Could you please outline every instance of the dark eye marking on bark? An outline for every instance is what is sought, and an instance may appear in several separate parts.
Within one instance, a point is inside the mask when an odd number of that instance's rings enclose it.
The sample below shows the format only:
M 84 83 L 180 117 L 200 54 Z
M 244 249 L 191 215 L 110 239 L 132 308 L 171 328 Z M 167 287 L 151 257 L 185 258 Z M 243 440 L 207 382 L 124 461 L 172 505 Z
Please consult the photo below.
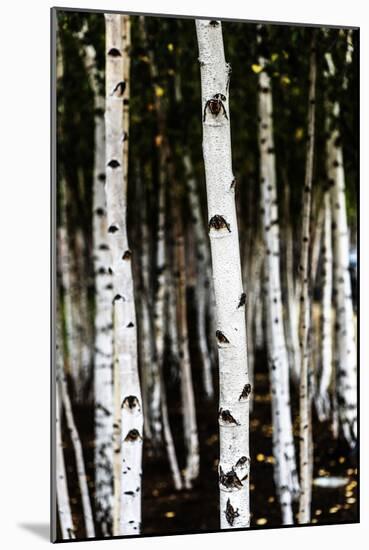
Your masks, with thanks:
M 142 437 L 137 429 L 133 429 L 129 431 L 124 440 L 125 441 L 129 441 L 133 442 L 143 438 Z
M 114 95 L 117 91 L 119 96 L 123 96 L 124 92 L 126 88 L 126 82 L 124 81 L 120 81 L 115 87 L 112 92 L 112 95 Z
M 105 182 L 106 181 L 106 177 L 105 173 L 100 173 L 98 176 L 98 180 L 102 182 Z
M 224 333 L 219 330 L 217 330 L 216 333 L 216 337 L 219 343 L 225 344 L 226 343 L 230 343 L 228 339 L 224 334 Z
M 108 55 L 114 57 L 121 57 L 121 55 L 120 51 L 116 48 L 112 48 L 108 51 Z
M 104 209 L 102 208 L 97 208 L 95 211 L 96 215 L 101 217 L 102 216 L 104 215 Z
M 239 303 L 237 307 L 237 309 L 245 305 L 246 301 L 246 293 L 242 293 L 240 297 Z
M 108 166 L 114 169 L 120 166 L 120 164 L 117 160 L 113 159 L 108 163 Z
M 131 328 L 135 326 L 134 325 L 131 321 L 129 324 L 128 322 L 127 328 Z
M 138 409 L 139 405 L 139 401 L 137 397 L 132 395 L 125 397 L 122 403 L 121 408 L 126 407 L 132 410 L 133 409 L 137 407 Z
M 117 225 L 113 224 L 108 228 L 108 232 L 110 233 L 114 233 L 118 231 L 119 229 L 119 227 Z
M 225 488 L 230 489 L 234 488 L 239 489 L 243 487 L 243 485 L 239 478 L 238 477 L 233 467 L 229 472 L 225 473 L 224 473 L 221 467 L 220 466 L 219 473 L 219 483 L 225 487 Z
M 130 496 L 134 496 L 135 493 L 132 491 L 125 491 L 124 494 Z
M 111 276 L 113 274 L 113 270 L 109 267 L 108 270 L 108 272 Z
M 115 296 L 113 300 L 113 302 L 117 301 L 121 299 L 123 299 L 123 297 L 119 294 L 115 295 Z
M 220 409 L 219 411 L 218 418 L 222 420 L 224 423 L 231 424 L 239 425 L 239 422 L 237 422 L 230 412 L 231 411 L 227 410 Z
M 251 383 L 250 385 L 249 383 L 245 385 L 242 391 L 242 392 L 239 397 L 239 401 L 242 400 L 247 399 L 249 396 L 251 392 L 252 388 L 251 387 Z
M 245 456 L 242 456 L 237 462 L 235 466 L 237 468 L 243 467 L 244 466 L 248 463 L 249 459 Z
M 128 248 L 124 253 L 122 257 L 123 260 L 130 260 L 132 256 L 132 253 Z
M 209 231 L 212 227 L 216 230 L 220 230 L 226 228 L 231 233 L 230 226 L 226 221 L 223 216 L 217 215 L 215 215 L 210 219 L 209 224 Z
M 99 275 L 103 275 L 107 272 L 106 271 L 104 267 L 100 267 L 97 272 Z
M 106 244 L 102 244 L 99 246 L 99 250 L 109 250 L 109 246 Z
M 237 179 L 235 178 L 234 177 L 231 183 L 230 188 L 231 189 L 235 189 L 237 183 Z
M 240 516 L 238 509 L 239 508 L 235 509 L 234 508 L 230 502 L 229 498 L 227 501 L 225 513 L 226 518 L 229 525 L 233 526 L 235 518 Z
M 213 27 L 217 27 L 219 26 L 219 22 L 215 20 L 211 20 L 209 23 L 210 26 Z

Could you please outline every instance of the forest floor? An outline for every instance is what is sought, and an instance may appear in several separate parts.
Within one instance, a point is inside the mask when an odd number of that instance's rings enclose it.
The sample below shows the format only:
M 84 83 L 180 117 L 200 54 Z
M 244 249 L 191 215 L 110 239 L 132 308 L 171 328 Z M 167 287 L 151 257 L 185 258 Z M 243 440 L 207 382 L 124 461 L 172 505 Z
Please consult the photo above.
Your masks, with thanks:
M 199 479 L 191 490 L 174 491 L 168 460 L 164 450 L 159 453 L 153 452 L 149 442 L 145 440 L 143 463 L 142 535 L 158 535 L 208 532 L 219 530 L 217 465 L 219 449 L 217 414 L 217 399 L 206 401 L 203 394 L 200 364 L 193 361 L 193 372 L 201 458 Z M 356 523 L 358 516 L 358 495 L 356 452 L 351 451 L 341 439 L 334 440 L 329 423 L 320 423 L 313 412 L 314 468 L 313 477 L 347 477 L 347 483 L 339 488 L 324 488 L 313 485 L 312 502 L 312 524 Z M 264 354 L 258 354 L 254 384 L 254 403 L 250 418 L 250 438 L 251 460 L 250 488 L 251 528 L 281 527 L 280 508 L 275 495 L 273 475 L 271 408 L 267 363 Z M 165 375 L 171 426 L 175 442 L 180 467 L 184 468 L 185 454 L 178 382 L 169 376 L 168 366 Z M 92 406 L 75 408 L 76 419 L 84 449 L 88 479 L 92 497 L 94 492 L 93 473 L 93 450 L 94 442 Z M 65 451 L 73 516 L 77 532 L 77 538 L 85 538 L 83 519 L 80 506 L 80 499 L 71 444 L 67 439 Z M 292 388 L 295 447 L 298 453 L 298 439 L 297 390 Z M 197 340 L 190 333 L 190 342 Z M 199 352 L 191 349 L 191 356 Z M 217 389 L 215 382 L 215 396 Z M 296 502 L 295 513 L 298 507 Z

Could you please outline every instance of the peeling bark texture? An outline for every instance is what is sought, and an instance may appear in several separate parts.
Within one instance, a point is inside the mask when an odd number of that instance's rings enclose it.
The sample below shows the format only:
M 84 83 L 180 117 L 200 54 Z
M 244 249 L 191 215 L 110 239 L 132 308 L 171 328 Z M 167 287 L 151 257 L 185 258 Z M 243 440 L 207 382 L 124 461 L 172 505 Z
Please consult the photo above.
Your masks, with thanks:
M 82 445 L 79 436 L 75 423 L 70 399 L 67 384 L 63 370 L 59 370 L 58 374 L 58 386 L 65 413 L 67 427 L 69 431 L 75 456 L 78 482 L 81 495 L 83 514 L 86 532 L 86 536 L 89 538 L 95 538 L 95 531 L 91 504 L 87 481 Z
M 105 179 L 105 130 L 103 114 L 105 106 L 105 101 L 100 92 L 98 83 L 101 78 L 96 66 L 96 54 L 94 46 L 88 45 L 85 49 L 85 62 L 94 96 L 95 116 L 94 146 L 93 195 L 93 252 L 95 283 L 95 309 L 94 380 L 95 418 L 95 493 L 96 519 L 104 536 L 112 536 L 113 494 L 113 343 L 113 309 L 112 302 L 113 298 L 112 279 L 109 268 L 111 262 L 108 241 L 106 203 L 104 187 Z
M 283 524 L 293 524 L 292 499 L 296 497 L 299 490 L 296 465 L 291 416 L 288 357 L 283 325 L 283 313 L 281 296 L 279 232 L 277 198 L 276 175 L 274 150 L 272 98 L 271 81 L 265 70 L 259 73 L 259 131 L 261 202 L 265 257 L 264 265 L 265 277 L 266 320 L 268 359 L 271 383 L 273 426 L 273 452 L 275 459 L 274 478 L 281 507 Z M 265 60 L 260 57 L 259 64 L 264 68 Z
M 345 186 L 345 178 L 342 147 L 340 143 L 340 134 L 335 121 L 339 118 L 340 110 L 339 103 L 328 104 L 331 131 L 327 142 L 328 172 L 329 178 L 332 184 L 331 193 L 331 203 L 333 223 L 333 252 L 334 256 L 333 267 L 334 284 L 336 292 L 336 343 L 337 349 L 335 370 L 337 399 L 340 426 L 346 440 L 351 447 L 356 446 L 357 434 L 357 380 L 356 343 L 351 283 L 349 269 L 349 239 L 346 207 Z M 326 57 L 330 76 L 336 72 L 331 55 L 327 52 Z M 351 55 L 350 44 L 348 44 L 348 62 Z
M 219 368 L 219 405 L 220 409 L 229 411 L 238 424 L 229 424 L 219 415 L 220 445 L 219 476 L 220 502 L 220 523 L 221 529 L 248 527 L 250 523 L 249 496 L 249 473 L 250 469 L 249 446 L 249 397 L 242 397 L 243 390 L 249 383 L 247 366 L 245 306 L 238 307 L 243 292 L 238 232 L 232 171 L 230 122 L 228 96 L 229 65 L 225 62 L 221 23 L 214 25 L 208 20 L 196 20 L 196 27 L 200 60 L 203 124 L 203 151 L 206 180 L 209 227 L 218 330 L 227 336 L 228 343 L 220 343 L 218 338 Z M 223 104 L 225 113 L 211 114 L 207 102 L 217 94 L 224 94 L 225 98 Z M 224 219 L 222 223 L 213 222 Z
M 329 391 L 332 375 L 332 363 L 333 359 L 332 352 L 332 266 L 333 259 L 332 254 L 332 234 L 331 229 L 332 221 L 330 199 L 330 192 L 326 191 L 324 197 L 324 221 L 323 236 L 322 259 L 322 287 L 321 320 L 321 336 L 320 340 L 321 352 L 321 365 L 317 393 L 315 397 L 315 403 L 318 416 L 320 421 L 325 421 L 329 419 L 330 411 L 330 400 Z
M 114 369 L 115 383 L 120 384 L 120 443 L 121 461 L 119 486 L 119 526 L 115 520 L 114 535 L 139 534 L 141 521 L 141 488 L 142 466 L 143 421 L 142 402 L 138 370 L 136 317 L 133 286 L 130 248 L 128 244 L 126 221 L 127 209 L 127 182 L 124 178 L 123 129 L 123 111 L 124 93 L 120 93 L 118 84 L 122 81 L 124 62 L 124 45 L 122 41 L 122 19 L 120 15 L 112 14 L 105 14 L 106 30 L 106 98 L 105 123 L 106 145 L 106 193 L 108 232 L 111 255 L 111 266 L 113 282 L 114 338 Z M 121 55 L 112 56 L 109 52 L 115 48 Z
M 311 398 L 309 384 L 310 354 L 311 308 L 311 265 L 311 257 L 309 257 L 309 251 L 311 239 L 311 201 L 313 178 L 314 148 L 315 142 L 315 105 L 316 83 L 316 56 L 315 33 L 312 38 L 310 56 L 308 126 L 308 137 L 304 187 L 302 205 L 302 224 L 301 253 L 299 269 L 299 273 L 301 284 L 299 327 L 300 351 L 300 357 L 301 361 L 299 397 L 300 401 L 300 475 L 301 491 L 300 495 L 298 520 L 300 524 L 309 523 L 311 518 L 311 489 L 312 447 Z
M 56 415 L 55 419 L 56 423 L 55 430 L 56 428 L 56 489 L 58 512 L 62 536 L 63 540 L 75 539 L 75 532 L 72 518 L 66 472 L 63 449 L 61 421 L 61 405 L 60 390 L 57 385 L 56 392 L 56 399 L 55 406 Z M 56 346 L 56 353 L 57 371 L 64 369 L 63 350 L 59 316 L 57 313 Z

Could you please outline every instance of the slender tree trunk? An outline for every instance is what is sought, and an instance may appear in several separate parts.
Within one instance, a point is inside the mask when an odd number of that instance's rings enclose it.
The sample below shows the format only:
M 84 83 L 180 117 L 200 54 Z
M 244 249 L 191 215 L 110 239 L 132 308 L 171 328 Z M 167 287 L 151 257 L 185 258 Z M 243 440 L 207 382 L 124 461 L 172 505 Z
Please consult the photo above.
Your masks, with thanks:
M 330 194 L 327 190 L 324 196 L 324 223 L 323 236 L 322 259 L 322 293 L 321 316 L 321 336 L 320 340 L 321 352 L 321 366 L 317 394 L 315 398 L 315 402 L 318 416 L 321 421 L 328 420 L 330 412 L 330 402 L 329 391 L 332 375 L 332 271 L 332 240 L 331 227 L 332 221 L 330 199 Z
M 106 103 L 105 120 L 107 173 L 106 174 L 106 192 L 108 231 L 111 254 L 111 265 L 114 293 L 113 303 L 114 311 L 114 375 L 120 378 L 113 381 L 120 383 L 120 448 L 121 456 L 119 501 L 119 530 L 115 522 L 115 535 L 139 534 L 141 521 L 141 495 L 143 423 L 142 403 L 138 371 L 136 318 L 131 261 L 132 253 L 129 249 L 126 224 L 127 206 L 127 183 L 124 179 L 124 160 L 122 143 L 123 127 L 123 104 L 125 88 L 122 78 L 123 74 L 123 53 L 121 16 L 113 14 L 105 14 L 106 30 Z
M 300 358 L 300 353 L 298 333 L 299 301 L 299 297 L 296 290 L 294 278 L 294 265 L 293 240 L 292 227 L 289 221 L 290 217 L 290 190 L 288 181 L 285 181 L 285 214 L 286 218 L 285 231 L 286 264 L 285 269 L 286 278 L 287 306 L 287 315 L 286 330 L 288 346 L 290 370 L 294 383 L 298 385 L 301 361 Z
M 266 322 L 268 338 L 267 346 L 271 385 L 273 420 L 273 443 L 275 462 L 274 478 L 282 512 L 282 520 L 284 524 L 293 524 L 292 498 L 298 493 L 298 485 L 291 417 L 288 358 L 283 325 L 283 313 L 281 295 L 279 230 L 273 132 L 272 92 L 270 78 L 264 69 L 259 75 L 259 128 L 261 195 L 261 207 L 265 248 L 265 260 Z M 265 61 L 261 58 L 258 63 L 264 68 Z
M 351 283 L 349 269 L 349 241 L 345 192 L 345 179 L 342 148 L 339 130 L 334 122 L 339 118 L 340 108 L 336 101 L 333 105 L 329 105 L 330 132 L 327 144 L 327 153 L 329 166 L 328 171 L 332 186 L 331 193 L 333 226 L 334 260 L 333 264 L 334 268 L 336 312 L 337 359 L 335 368 L 337 400 L 340 424 L 345 438 L 351 447 L 355 447 L 357 436 L 357 375 L 355 331 Z M 335 68 L 330 53 L 326 55 L 330 75 L 334 76 Z M 350 60 L 350 46 L 348 46 L 348 63 Z
M 213 290 L 211 275 L 211 266 L 210 255 L 208 247 L 208 238 L 205 229 L 201 209 L 200 200 L 194 175 L 190 153 L 186 151 L 183 158 L 185 168 L 189 203 L 192 215 L 194 234 L 195 232 L 197 275 L 196 283 L 197 321 L 197 332 L 202 364 L 203 381 L 206 398 L 212 399 L 214 392 L 212 374 L 211 355 L 208 348 L 206 333 L 206 312 L 207 302 L 210 298 L 210 294 Z
M 249 499 L 249 474 L 250 468 L 249 445 L 249 397 L 251 389 L 248 379 L 246 345 L 245 296 L 242 286 L 242 280 L 231 154 L 231 142 L 228 99 L 229 67 L 225 62 L 221 23 L 207 20 L 196 20 L 196 25 L 201 73 L 203 132 L 203 151 L 206 179 L 210 240 L 218 326 L 216 334 L 219 353 L 219 382 L 220 386 L 219 405 L 220 450 L 219 471 L 220 509 L 220 523 L 222 529 L 248 527 L 250 522 Z M 209 102 L 217 94 L 223 94 L 218 114 L 211 114 Z
M 311 45 L 309 83 L 308 136 L 305 179 L 303 194 L 302 219 L 302 232 L 301 253 L 299 269 L 301 284 L 299 328 L 301 368 L 300 373 L 300 470 L 301 490 L 299 504 L 299 514 L 298 519 L 300 524 L 309 523 L 311 515 L 311 464 L 312 458 L 311 454 L 312 448 L 311 419 L 311 398 L 309 384 L 309 372 L 310 354 L 309 349 L 311 325 L 311 288 L 309 289 L 311 274 L 311 258 L 309 258 L 309 251 L 311 239 L 311 228 L 310 224 L 311 212 L 311 199 L 313 179 L 313 170 L 315 135 L 315 105 L 316 83 L 316 60 L 315 37 L 314 33 Z
M 57 502 L 59 518 L 62 535 L 63 540 L 75 539 L 75 534 L 70 505 L 70 501 L 66 473 L 63 448 L 61 421 L 61 402 L 59 385 L 57 385 L 56 392 L 56 401 L 55 405 L 56 415 L 56 478 L 56 486 Z M 60 322 L 60 313 L 57 312 L 56 348 L 57 373 L 63 370 L 64 366 L 64 361 L 63 346 Z
M 95 411 L 95 487 L 96 519 L 104 536 L 112 535 L 113 497 L 113 338 L 113 310 L 112 306 L 113 294 L 112 278 L 109 268 L 111 262 L 108 242 L 106 204 L 104 185 L 106 177 L 105 172 L 105 130 L 103 114 L 105 106 L 105 102 L 99 89 L 99 81 L 101 77 L 96 66 L 96 52 L 94 47 L 90 45 L 85 48 L 86 58 L 86 66 L 94 95 L 95 119 L 94 142 L 93 197 L 93 252 L 95 283 L 95 314 L 94 323 L 95 329 L 94 340 L 94 389 Z
M 59 369 L 58 376 L 58 388 L 64 408 L 67 426 L 70 434 L 75 456 L 78 482 L 81 495 L 84 521 L 86 530 L 86 536 L 89 538 L 95 538 L 95 531 L 91 504 L 87 481 L 82 445 L 79 436 L 75 423 L 71 404 L 64 372 Z
M 173 217 L 175 221 L 174 232 L 175 230 L 176 264 L 176 270 L 178 274 L 177 287 L 177 322 L 179 334 L 179 349 L 181 380 L 182 411 L 184 426 L 185 440 L 187 452 L 186 465 L 184 476 L 186 488 L 191 488 L 193 482 L 199 475 L 199 465 L 200 460 L 194 392 L 193 388 L 189 348 L 187 324 L 186 281 L 185 250 L 181 209 L 177 205 L 177 199 L 173 196 Z

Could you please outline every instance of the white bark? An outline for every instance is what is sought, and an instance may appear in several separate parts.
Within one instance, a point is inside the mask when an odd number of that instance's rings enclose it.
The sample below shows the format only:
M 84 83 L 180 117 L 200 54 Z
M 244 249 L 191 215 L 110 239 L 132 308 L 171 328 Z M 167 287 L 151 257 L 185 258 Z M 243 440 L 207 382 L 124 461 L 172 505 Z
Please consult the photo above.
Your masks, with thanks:
M 59 518 L 62 535 L 63 540 L 71 539 L 75 539 L 75 534 L 71 511 L 64 458 L 61 422 L 61 403 L 59 386 L 57 384 L 56 393 L 56 400 L 55 404 L 56 418 L 56 423 L 55 427 L 56 433 L 56 486 L 57 502 Z M 56 352 L 57 372 L 64 368 L 63 351 L 60 322 L 58 317 L 56 336 L 57 340 L 56 345 Z
M 249 396 L 251 389 L 248 379 L 246 345 L 246 331 L 238 232 L 232 169 L 228 93 L 228 67 L 225 61 L 221 22 L 210 24 L 210 20 L 196 20 L 196 26 L 199 49 L 199 59 L 201 70 L 202 114 L 206 111 L 206 117 L 203 123 L 203 151 L 206 179 L 209 227 L 218 327 L 217 334 L 219 357 L 219 382 L 220 386 L 219 405 L 220 450 L 219 471 L 220 506 L 220 523 L 222 529 L 248 527 L 250 521 L 249 498 L 249 472 L 250 468 L 249 445 Z M 217 115 L 211 113 L 207 103 L 216 93 L 226 96 L 223 102 L 226 118 L 222 108 Z
M 120 440 L 121 460 L 120 480 L 119 529 L 115 526 L 115 535 L 139 534 L 141 521 L 141 495 L 143 423 L 142 403 L 138 371 L 136 317 L 131 262 L 131 253 L 128 243 L 126 222 L 127 218 L 127 183 L 124 179 L 123 132 L 123 109 L 124 87 L 122 83 L 123 67 L 123 52 L 121 15 L 105 14 L 106 30 L 106 103 L 105 120 L 107 173 L 106 174 L 106 194 L 108 230 L 111 254 L 111 269 L 113 278 L 114 296 L 113 300 L 114 314 L 114 359 L 117 367 L 113 374 L 119 374 L 121 418 Z
M 310 298 L 311 288 L 311 258 L 308 254 L 311 240 L 311 197 L 312 193 L 315 131 L 316 60 L 315 43 L 315 36 L 311 45 L 309 80 L 308 134 L 306 167 L 302 206 L 302 226 L 301 255 L 299 269 L 301 293 L 300 302 L 299 330 L 301 367 L 300 372 L 300 386 L 299 390 L 300 402 L 300 476 L 301 488 L 298 519 L 300 524 L 310 523 L 311 515 L 311 484 L 312 450 L 311 401 L 309 382 L 310 357 L 310 348 L 311 342 L 309 338 L 311 327 L 311 302 Z
M 105 105 L 105 101 L 100 92 L 98 83 L 101 76 L 98 72 L 96 65 L 96 55 L 95 48 L 90 45 L 85 47 L 86 59 L 86 66 L 94 96 L 95 119 L 94 140 L 93 201 L 93 252 L 95 283 L 95 313 L 94 324 L 95 328 L 94 357 L 94 390 L 95 412 L 95 491 L 96 515 L 103 536 L 112 535 L 113 493 L 112 487 L 113 475 L 113 332 L 113 310 L 112 305 L 113 295 L 112 278 L 109 270 L 110 262 L 110 256 L 107 232 L 106 202 L 104 188 L 105 176 L 105 130 L 103 114 Z
M 265 280 L 266 300 L 266 314 L 268 358 L 270 372 L 273 416 L 273 451 L 275 459 L 275 468 L 274 477 L 277 491 L 282 511 L 282 520 L 284 524 L 293 524 L 292 499 L 298 493 L 298 484 L 292 428 L 290 400 L 288 357 L 283 326 L 283 313 L 281 295 L 279 231 L 275 164 L 273 130 L 272 94 L 270 78 L 264 70 L 259 75 L 259 132 L 260 154 L 261 206 L 263 225 L 263 232 L 266 252 L 264 268 L 266 275 Z M 259 59 L 259 64 L 264 67 L 265 59 Z
M 318 416 L 321 421 L 328 420 L 330 412 L 330 403 L 329 390 L 332 374 L 332 287 L 332 240 L 331 229 L 332 219 L 331 214 L 330 193 L 325 191 L 324 200 L 324 229 L 323 233 L 322 264 L 323 273 L 322 276 L 322 292 L 321 315 L 321 336 L 320 340 L 321 350 L 321 367 L 317 393 L 315 398 L 315 402 Z
M 331 193 L 333 224 L 334 261 L 334 274 L 336 294 L 337 358 L 336 365 L 336 387 L 340 424 L 345 438 L 351 447 L 355 447 L 357 436 L 357 375 L 355 331 L 350 274 L 349 269 L 349 234 L 346 209 L 345 182 L 342 147 L 340 143 L 340 135 L 336 123 L 328 138 L 327 153 L 329 166 L 328 171 L 332 186 Z M 337 120 L 339 116 L 339 104 L 329 105 L 332 110 L 330 114 Z M 334 75 L 335 69 L 330 54 L 326 54 L 330 74 Z
M 69 431 L 75 456 L 78 482 L 81 495 L 83 514 L 86 531 L 86 535 L 89 539 L 95 537 L 95 533 L 93 517 L 89 492 L 88 487 L 82 446 L 75 423 L 72 408 L 68 391 L 67 384 L 63 370 L 58 370 L 58 388 L 64 408 L 67 426 Z

